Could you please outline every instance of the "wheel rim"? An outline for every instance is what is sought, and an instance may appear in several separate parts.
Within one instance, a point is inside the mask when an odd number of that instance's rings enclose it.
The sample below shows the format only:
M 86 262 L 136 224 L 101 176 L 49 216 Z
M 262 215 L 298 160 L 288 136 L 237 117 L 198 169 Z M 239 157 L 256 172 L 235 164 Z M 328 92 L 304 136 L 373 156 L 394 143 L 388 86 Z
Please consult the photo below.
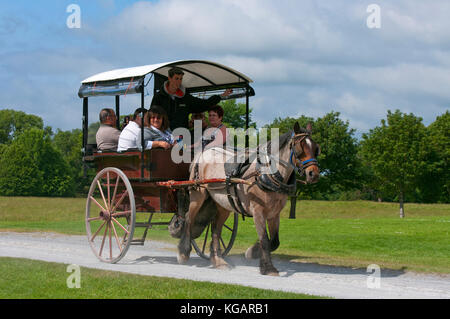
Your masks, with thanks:
M 222 229 L 222 233 L 219 241 L 221 252 L 222 250 L 222 256 L 226 256 L 228 254 L 232 247 L 237 234 L 239 214 L 235 212 L 229 215 L 231 216 L 226 220 Z M 211 231 L 212 223 L 210 223 L 203 232 L 197 239 L 192 239 L 191 243 L 195 250 L 199 256 L 205 259 L 210 259 L 210 246 L 212 238 Z
M 114 168 L 105 168 L 96 175 L 91 185 L 87 199 L 85 221 L 88 240 L 93 251 L 97 258 L 104 262 L 115 263 L 119 261 L 126 253 L 129 247 L 134 234 L 135 218 L 135 205 L 134 194 L 130 183 L 127 177 L 121 170 Z

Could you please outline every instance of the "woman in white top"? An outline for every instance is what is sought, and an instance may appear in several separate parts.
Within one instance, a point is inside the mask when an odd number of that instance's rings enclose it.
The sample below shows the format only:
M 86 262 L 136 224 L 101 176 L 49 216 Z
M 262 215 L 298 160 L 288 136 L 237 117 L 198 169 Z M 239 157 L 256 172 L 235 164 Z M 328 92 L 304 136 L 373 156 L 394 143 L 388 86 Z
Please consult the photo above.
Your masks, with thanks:
M 219 147 L 223 147 L 227 139 L 227 127 L 222 123 L 224 112 L 223 108 L 219 105 L 215 105 L 209 109 L 208 114 L 209 126 L 205 130 L 203 134 L 202 143 L 203 148 Z
M 145 149 L 158 148 L 162 148 L 167 149 L 175 144 L 174 138 L 170 129 L 169 128 L 169 123 L 167 114 L 164 109 L 158 106 L 152 106 L 150 110 L 145 114 L 144 119 L 144 137 Z M 138 146 L 141 147 L 140 137 L 139 135 Z

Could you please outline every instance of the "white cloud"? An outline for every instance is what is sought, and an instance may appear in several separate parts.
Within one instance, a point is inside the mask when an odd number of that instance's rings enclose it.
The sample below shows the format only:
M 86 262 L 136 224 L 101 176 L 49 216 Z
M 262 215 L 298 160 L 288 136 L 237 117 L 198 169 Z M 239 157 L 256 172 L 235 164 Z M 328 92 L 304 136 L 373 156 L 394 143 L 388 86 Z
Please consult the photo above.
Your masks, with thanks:
M 29 105 L 28 112 L 33 112 L 32 105 L 38 101 L 40 115 L 53 121 L 49 124 L 58 128 L 55 107 L 64 114 L 64 129 L 80 127 L 80 119 L 70 111 L 81 104 L 76 94 L 81 80 L 96 73 L 113 69 L 183 59 L 207 59 L 228 65 L 251 77 L 257 95 L 250 100 L 259 127 L 278 117 L 306 115 L 316 117 L 331 111 L 341 112 L 343 118 L 349 119 L 351 126 L 363 131 L 377 125 L 388 109 L 398 108 L 406 112 L 412 112 L 430 121 L 448 109 L 450 74 L 450 3 L 442 0 L 424 2 L 416 0 L 376 1 L 381 7 L 381 29 L 368 29 L 366 25 L 368 3 L 357 3 L 343 0 L 325 1 L 219 0 L 213 1 L 201 0 L 136 1 L 113 17 L 101 16 L 98 21 L 83 20 L 83 28 L 77 33 L 64 30 L 57 34 L 52 47 L 27 48 L 39 41 L 35 39 L 16 39 L 30 44 L 14 51 L 0 51 L 2 91 L 12 93 L 1 97 L 0 105 Z M 8 23 L 0 24 L 0 43 L 11 41 L 1 36 L 1 32 L 26 19 L 12 16 Z M 120 5 L 112 0 L 101 0 L 100 6 L 115 8 Z M 127 98 L 129 109 L 133 108 L 135 102 Z

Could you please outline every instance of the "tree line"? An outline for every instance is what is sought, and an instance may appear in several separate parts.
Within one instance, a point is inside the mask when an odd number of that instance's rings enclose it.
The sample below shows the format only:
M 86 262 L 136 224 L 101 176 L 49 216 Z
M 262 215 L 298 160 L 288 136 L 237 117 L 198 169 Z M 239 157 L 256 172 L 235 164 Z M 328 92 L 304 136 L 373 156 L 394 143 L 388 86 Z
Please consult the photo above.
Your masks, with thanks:
M 308 121 L 313 126 L 312 137 L 321 147 L 321 153 L 318 159 L 321 172 L 321 179 L 317 184 L 298 187 L 298 197 L 304 199 L 329 200 L 375 200 L 405 202 L 434 203 L 450 203 L 450 171 L 449 167 L 450 147 L 450 111 L 438 116 L 428 127 L 424 125 L 421 118 L 411 113 L 407 114 L 397 110 L 387 112 L 386 118 L 381 120 L 380 124 L 359 138 L 355 137 L 356 130 L 351 128 L 349 122 L 341 119 L 339 112 L 332 111 L 323 116 L 314 119 L 307 116 L 279 118 L 274 119 L 266 128 L 279 128 L 280 135 L 292 129 L 296 121 L 305 128 Z M 84 196 L 95 174 L 95 170 L 84 166 L 82 160 L 82 131 L 78 129 L 68 131 L 56 130 L 44 125 L 40 117 L 19 111 L 5 109 L 0 111 L 0 196 Z M 228 127 L 243 128 L 245 121 L 245 105 L 230 100 L 222 103 L 225 113 L 223 121 Z M 93 123 L 90 127 L 95 128 L 98 123 Z M 251 121 L 251 126 L 256 128 L 256 124 Z

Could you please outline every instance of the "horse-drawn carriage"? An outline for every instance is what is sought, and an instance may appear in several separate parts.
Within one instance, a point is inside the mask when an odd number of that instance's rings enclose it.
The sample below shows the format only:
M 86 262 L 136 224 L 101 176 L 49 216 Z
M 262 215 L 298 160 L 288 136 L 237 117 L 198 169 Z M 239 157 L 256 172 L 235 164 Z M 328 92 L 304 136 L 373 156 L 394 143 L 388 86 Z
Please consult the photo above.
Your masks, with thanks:
M 145 109 L 145 92 L 150 81 L 154 78 L 154 90 L 158 89 L 167 78 L 169 69 L 175 66 L 184 70 L 183 84 L 189 93 L 204 97 L 230 89 L 234 92 L 227 99 L 246 98 L 246 130 L 249 122 L 249 97 L 254 95 L 250 78 L 231 68 L 208 61 L 187 60 L 115 70 L 98 74 L 83 81 L 78 93 L 83 100 L 83 161 L 97 168 L 97 174 L 93 180 L 87 197 L 85 222 L 89 242 L 94 253 L 101 261 L 115 263 L 122 259 L 131 245 L 143 245 L 149 230 L 158 225 L 166 225 L 173 228 L 180 238 L 178 258 L 181 263 L 188 258 L 192 245 L 199 256 L 212 260 L 216 267 L 226 265 L 222 258 L 231 250 L 237 233 L 239 214 L 255 217 L 255 224 L 259 237 L 259 242 L 247 250 L 246 257 L 261 258 L 261 272 L 268 275 L 277 273 L 270 260 L 270 252 L 278 247 L 279 214 L 286 201 L 287 194 L 296 183 L 295 172 L 306 173 L 307 182 L 315 182 L 319 175 L 316 158 L 319 147 L 310 139 L 310 131 L 299 128 L 298 123 L 293 131 L 280 137 L 279 157 L 273 173 L 262 173 L 260 155 L 267 159 L 266 165 L 272 166 L 273 154 L 267 149 L 257 148 L 251 161 L 247 151 L 246 169 L 236 173 L 238 167 L 242 169 L 243 165 L 232 166 L 234 175 L 224 173 L 224 164 L 210 174 L 207 165 L 198 161 L 193 165 L 185 162 L 175 163 L 172 157 L 173 150 L 155 149 L 145 150 L 143 137 L 141 150 L 129 150 L 124 152 L 98 151 L 95 144 L 89 141 L 88 98 L 99 96 L 114 96 L 119 128 L 120 110 L 120 95 L 141 94 L 141 107 Z M 171 222 L 152 219 L 155 214 L 173 214 Z M 201 220 L 199 211 L 213 209 L 214 213 Z M 140 238 L 135 238 L 135 228 L 144 228 Z M 194 229 L 194 222 L 201 224 L 200 231 Z M 269 228 L 270 240 L 266 231 L 266 221 Z M 184 222 L 186 216 L 190 216 L 182 226 L 176 224 Z M 147 216 L 137 220 L 137 214 Z M 205 252 L 210 245 L 211 253 Z
M 223 91 L 229 88 L 233 89 L 233 94 L 227 98 L 246 98 L 247 110 L 247 127 L 249 97 L 254 95 L 254 90 L 250 87 L 251 79 L 228 67 L 208 61 L 178 61 L 110 71 L 98 74 L 83 80 L 78 94 L 83 100 L 83 161 L 97 168 L 97 174 L 92 182 L 87 199 L 86 210 L 86 228 L 90 244 L 96 256 L 103 262 L 117 263 L 126 253 L 130 245 L 144 245 L 148 230 L 157 225 L 168 225 L 169 222 L 153 221 L 153 216 L 158 213 L 184 216 L 188 207 L 188 187 L 194 184 L 199 185 L 207 183 L 218 182 L 217 180 L 189 181 L 189 162 L 173 163 L 170 149 L 130 150 L 125 152 L 105 151 L 97 151 L 95 141 L 89 141 L 89 106 L 88 102 L 89 98 L 100 96 L 114 96 L 117 119 L 117 127 L 120 127 L 120 95 L 141 94 L 141 108 L 145 107 L 145 93 L 150 80 L 154 79 L 154 90 L 158 89 L 167 78 L 169 68 L 176 66 L 185 72 L 183 83 L 187 92 L 203 97 Z M 238 224 L 237 212 L 230 220 L 221 241 L 225 254 L 231 249 L 236 235 Z M 204 236 L 191 243 L 201 257 L 209 258 L 206 248 L 210 233 L 207 225 Z M 134 239 L 134 231 L 138 226 L 144 229 L 142 236 Z M 136 222 L 136 214 L 145 215 L 145 222 Z

